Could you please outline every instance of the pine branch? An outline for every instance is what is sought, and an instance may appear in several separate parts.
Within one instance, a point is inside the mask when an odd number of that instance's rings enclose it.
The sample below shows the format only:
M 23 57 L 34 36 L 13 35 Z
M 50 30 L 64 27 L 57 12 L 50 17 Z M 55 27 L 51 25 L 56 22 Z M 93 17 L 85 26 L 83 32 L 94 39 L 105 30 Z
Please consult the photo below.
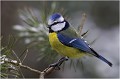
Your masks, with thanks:
M 50 65 L 45 69 L 42 71 L 37 70 L 30 67 L 22 64 L 23 63 L 18 63 L 18 61 L 9 59 L 7 59 L 3 60 L 7 63 L 13 64 L 13 65 L 21 67 L 27 69 L 31 71 L 39 74 L 39 77 L 40 79 L 44 79 L 45 75 L 47 75 L 51 73 L 55 70 L 59 70 L 61 68 L 59 68 L 64 61 L 69 60 L 65 57 L 63 57 L 60 59 L 55 63 Z
M 35 72 L 39 74 L 41 74 L 41 71 L 34 69 L 28 66 L 24 65 L 21 63 L 20 62 L 18 66 L 22 67 L 23 68 L 27 69 L 33 72 Z

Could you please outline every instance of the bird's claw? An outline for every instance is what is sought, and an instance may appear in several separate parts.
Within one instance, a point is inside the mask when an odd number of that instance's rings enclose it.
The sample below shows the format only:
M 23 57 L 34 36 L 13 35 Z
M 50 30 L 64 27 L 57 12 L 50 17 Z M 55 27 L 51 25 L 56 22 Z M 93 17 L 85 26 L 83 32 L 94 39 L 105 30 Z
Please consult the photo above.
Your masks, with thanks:
M 60 59 L 55 63 L 49 65 L 49 67 L 54 67 L 56 71 L 57 70 L 60 70 L 60 66 L 63 62 L 68 60 L 68 57 L 63 57 Z
M 50 64 L 49 67 L 54 67 L 55 69 L 56 70 L 60 70 L 60 67 L 58 63 L 53 63 L 55 64 Z

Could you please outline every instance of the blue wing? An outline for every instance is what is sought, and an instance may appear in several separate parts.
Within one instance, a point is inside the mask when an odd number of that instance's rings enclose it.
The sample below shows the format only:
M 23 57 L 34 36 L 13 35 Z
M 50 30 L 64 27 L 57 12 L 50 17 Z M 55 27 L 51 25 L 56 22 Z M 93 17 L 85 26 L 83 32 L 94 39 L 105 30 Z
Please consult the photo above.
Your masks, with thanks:
M 105 62 L 110 66 L 112 66 L 112 63 L 107 60 L 103 57 L 101 55 L 97 54 L 98 53 L 94 51 L 84 40 L 79 38 L 75 38 L 69 37 L 60 33 L 56 34 L 58 35 L 58 38 L 61 43 L 67 46 L 71 47 L 76 48 L 85 52 L 93 55 Z
M 85 52 L 91 52 L 91 50 L 89 46 L 83 39 L 77 38 L 72 38 L 64 35 L 60 33 L 58 33 L 58 38 L 61 43 L 67 46 L 76 48 Z

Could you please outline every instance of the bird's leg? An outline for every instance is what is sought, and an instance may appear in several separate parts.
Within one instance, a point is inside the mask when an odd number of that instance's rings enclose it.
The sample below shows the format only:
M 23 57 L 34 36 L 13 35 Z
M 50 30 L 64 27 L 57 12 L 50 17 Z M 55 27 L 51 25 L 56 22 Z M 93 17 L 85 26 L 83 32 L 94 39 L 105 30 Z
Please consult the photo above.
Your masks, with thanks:
M 68 60 L 68 57 L 67 56 L 65 57 L 60 58 L 57 62 L 49 65 L 49 67 L 53 67 L 57 70 L 60 70 L 60 66 L 63 62 Z

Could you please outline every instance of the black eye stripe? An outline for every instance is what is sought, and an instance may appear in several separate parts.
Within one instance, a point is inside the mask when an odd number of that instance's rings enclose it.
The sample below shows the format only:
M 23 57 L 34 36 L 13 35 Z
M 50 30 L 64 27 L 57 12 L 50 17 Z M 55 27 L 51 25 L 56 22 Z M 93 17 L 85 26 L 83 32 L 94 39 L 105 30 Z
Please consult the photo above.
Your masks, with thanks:
M 48 26 L 49 29 L 50 27 L 59 23 L 62 23 L 66 21 L 61 21 L 63 22 L 54 22 L 53 24 L 49 25 Z

